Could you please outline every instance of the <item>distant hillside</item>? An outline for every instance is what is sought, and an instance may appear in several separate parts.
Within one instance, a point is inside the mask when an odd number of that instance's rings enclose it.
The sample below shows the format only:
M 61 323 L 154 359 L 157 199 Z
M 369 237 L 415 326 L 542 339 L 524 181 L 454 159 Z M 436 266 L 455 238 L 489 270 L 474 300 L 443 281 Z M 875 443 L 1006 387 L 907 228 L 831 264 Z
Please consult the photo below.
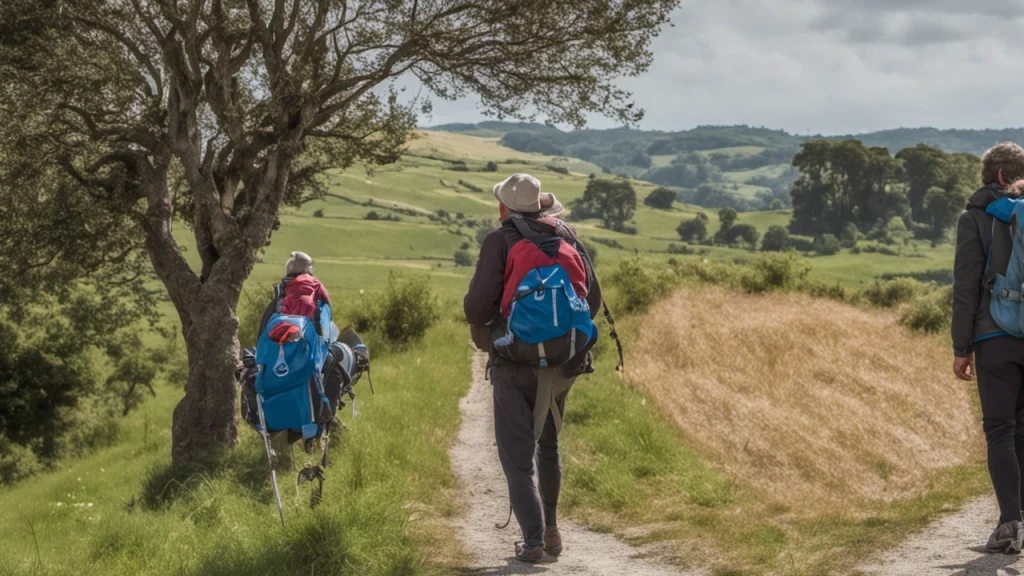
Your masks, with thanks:
M 674 132 L 619 129 L 567 131 L 543 124 L 490 121 L 476 124 L 454 123 L 428 128 L 432 130 L 455 132 L 489 132 L 504 139 L 511 133 L 530 133 L 532 138 L 520 134 L 510 139 L 513 144 L 542 147 L 570 156 L 573 148 L 582 148 L 585 155 L 588 147 L 603 148 L 609 143 L 636 142 L 637 147 L 651 156 L 746 146 L 779 147 L 798 147 L 802 142 L 813 139 L 825 139 L 832 140 L 859 139 L 869 146 L 883 146 L 893 152 L 922 143 L 936 147 L 948 152 L 967 152 L 979 155 L 997 142 L 1012 141 L 1024 143 L 1024 128 L 987 129 L 977 130 L 923 128 L 901 128 L 857 134 L 835 135 L 795 135 L 785 131 L 743 125 L 727 126 L 699 126 L 693 129 Z M 545 153 L 539 150 L 522 150 Z
M 1024 142 L 1024 129 L 974 130 L 940 130 L 932 128 L 905 128 L 852 135 L 795 135 L 782 130 L 748 126 L 703 126 L 676 132 L 618 129 L 566 131 L 541 123 L 492 122 L 447 124 L 430 129 L 498 139 L 503 145 L 515 150 L 554 157 L 573 157 L 596 165 L 605 172 L 644 180 L 678 189 L 680 201 L 710 208 L 731 207 L 742 211 L 790 208 L 789 189 L 797 175 L 789 165 L 803 142 L 815 139 L 841 140 L 859 139 L 869 146 L 883 146 L 893 154 L 903 149 L 924 143 L 948 152 L 966 152 L 980 155 L 993 144 L 1004 141 Z

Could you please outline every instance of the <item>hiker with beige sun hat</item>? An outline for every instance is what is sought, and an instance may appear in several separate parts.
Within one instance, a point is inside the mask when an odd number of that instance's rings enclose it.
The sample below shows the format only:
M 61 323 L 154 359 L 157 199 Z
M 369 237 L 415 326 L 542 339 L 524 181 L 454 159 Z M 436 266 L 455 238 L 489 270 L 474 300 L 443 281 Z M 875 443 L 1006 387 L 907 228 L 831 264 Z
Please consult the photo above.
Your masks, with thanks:
M 493 390 L 495 436 L 499 457 L 507 482 L 511 506 L 523 534 L 523 541 L 515 543 L 515 555 L 521 562 L 552 562 L 563 551 L 556 514 L 561 482 L 561 464 L 557 440 L 569 391 L 577 375 L 592 371 L 589 348 L 597 338 L 592 319 L 602 305 L 601 292 L 587 251 L 577 240 L 574 228 L 555 217 L 564 211 L 554 194 L 542 192 L 540 180 L 528 174 L 514 174 L 492 188 L 498 202 L 501 225 L 483 240 L 477 266 L 464 301 L 464 310 L 476 347 L 489 351 L 489 374 Z M 555 339 L 526 345 L 513 330 L 524 316 L 522 311 L 539 302 L 542 310 L 561 311 L 572 321 L 562 325 L 566 345 Z M 544 282 L 559 273 L 559 284 L 526 288 L 539 270 L 545 271 Z

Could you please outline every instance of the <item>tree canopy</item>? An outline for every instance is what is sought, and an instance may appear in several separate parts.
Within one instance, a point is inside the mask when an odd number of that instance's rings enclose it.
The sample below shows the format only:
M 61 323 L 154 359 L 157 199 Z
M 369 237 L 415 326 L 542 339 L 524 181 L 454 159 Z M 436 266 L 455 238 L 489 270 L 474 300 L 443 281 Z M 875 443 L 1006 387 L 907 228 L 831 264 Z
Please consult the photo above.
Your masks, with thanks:
M 430 94 L 446 99 L 476 92 L 485 109 L 498 116 L 525 117 L 541 113 L 553 122 L 582 126 L 587 114 L 602 114 L 629 126 L 643 116 L 615 78 L 642 73 L 651 62 L 650 42 L 678 0 L 532 2 L 528 0 L 459 1 L 217 0 L 9 0 L 0 5 L 0 123 L 0 211 L 29 215 L 27 223 L 4 231 L 4 256 L 25 268 L 56 269 L 68 277 L 110 276 L 122 285 L 140 287 L 149 268 L 159 277 L 178 313 L 190 362 L 186 394 L 174 414 L 172 460 L 184 466 L 234 443 L 236 414 L 232 370 L 238 351 L 235 310 L 243 283 L 275 226 L 281 204 L 299 204 L 325 192 L 318 174 L 328 168 L 391 163 L 401 155 L 423 101 L 401 96 L 392 82 L 414 76 Z M 193 271 L 178 244 L 182 224 L 193 236 L 201 265 Z M 30 245 L 25 255 L 12 248 Z

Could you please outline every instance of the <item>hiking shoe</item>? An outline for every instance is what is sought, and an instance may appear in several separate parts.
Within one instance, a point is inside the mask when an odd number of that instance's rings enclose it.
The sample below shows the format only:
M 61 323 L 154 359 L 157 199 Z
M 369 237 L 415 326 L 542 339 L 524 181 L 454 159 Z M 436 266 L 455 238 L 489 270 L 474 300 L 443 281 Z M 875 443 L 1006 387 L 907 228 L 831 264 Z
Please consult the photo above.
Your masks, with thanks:
M 544 551 L 544 545 L 530 546 L 526 546 L 524 542 L 520 541 L 515 543 L 515 553 L 518 560 L 525 563 L 547 563 L 554 562 L 555 558 Z
M 544 538 L 544 552 L 553 557 L 558 557 L 562 551 L 562 541 L 559 530 L 556 526 L 545 527 Z
M 995 553 L 1016 554 L 1020 554 L 1024 545 L 1024 523 L 1017 521 L 1002 523 L 993 531 L 986 545 L 986 551 Z

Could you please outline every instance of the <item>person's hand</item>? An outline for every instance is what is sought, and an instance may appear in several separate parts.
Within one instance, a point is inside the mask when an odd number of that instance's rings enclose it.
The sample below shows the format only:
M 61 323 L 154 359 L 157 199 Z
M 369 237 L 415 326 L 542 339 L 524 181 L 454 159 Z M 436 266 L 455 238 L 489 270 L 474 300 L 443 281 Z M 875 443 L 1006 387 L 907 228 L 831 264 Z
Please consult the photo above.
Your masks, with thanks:
M 973 355 L 966 357 L 955 357 L 953 365 L 953 371 L 957 378 L 966 381 L 973 381 L 975 378 L 975 371 L 973 361 Z

